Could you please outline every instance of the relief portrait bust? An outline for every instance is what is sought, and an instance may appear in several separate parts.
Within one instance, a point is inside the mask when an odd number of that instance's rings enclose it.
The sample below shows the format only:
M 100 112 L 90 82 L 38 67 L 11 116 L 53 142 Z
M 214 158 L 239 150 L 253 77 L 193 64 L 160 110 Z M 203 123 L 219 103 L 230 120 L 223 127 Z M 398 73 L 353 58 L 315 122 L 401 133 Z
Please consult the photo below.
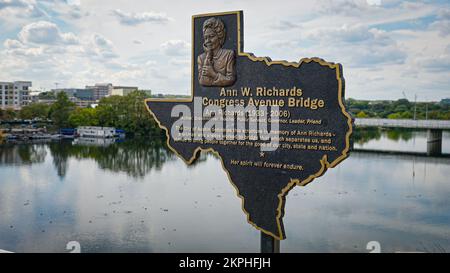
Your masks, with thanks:
M 203 45 L 204 53 L 200 54 L 197 61 L 198 65 L 198 71 L 199 83 L 203 86 L 230 86 L 236 81 L 235 64 L 235 54 L 233 50 L 225 49 L 222 48 L 225 40 L 226 34 L 225 26 L 220 19 L 214 17 L 206 20 L 203 25 Z

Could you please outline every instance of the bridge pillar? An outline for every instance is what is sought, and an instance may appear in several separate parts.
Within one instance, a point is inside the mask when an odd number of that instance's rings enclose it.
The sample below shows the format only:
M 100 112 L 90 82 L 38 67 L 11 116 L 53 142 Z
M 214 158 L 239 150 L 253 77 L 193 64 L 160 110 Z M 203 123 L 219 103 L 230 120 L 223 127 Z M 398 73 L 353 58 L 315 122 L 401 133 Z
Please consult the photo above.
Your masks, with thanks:
M 427 155 L 431 156 L 440 155 L 442 154 L 442 130 L 438 129 L 428 129 L 427 136 Z

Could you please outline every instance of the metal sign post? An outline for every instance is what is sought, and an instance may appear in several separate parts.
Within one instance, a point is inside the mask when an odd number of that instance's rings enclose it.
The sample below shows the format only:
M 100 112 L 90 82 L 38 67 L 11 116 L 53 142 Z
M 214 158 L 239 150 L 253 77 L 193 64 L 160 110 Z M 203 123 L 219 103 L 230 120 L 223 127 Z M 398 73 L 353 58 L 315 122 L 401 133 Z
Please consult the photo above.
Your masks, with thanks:
M 278 240 L 269 235 L 268 235 L 263 232 L 261 232 L 261 236 L 260 247 L 261 248 L 260 252 L 263 253 L 280 253 L 280 240 Z

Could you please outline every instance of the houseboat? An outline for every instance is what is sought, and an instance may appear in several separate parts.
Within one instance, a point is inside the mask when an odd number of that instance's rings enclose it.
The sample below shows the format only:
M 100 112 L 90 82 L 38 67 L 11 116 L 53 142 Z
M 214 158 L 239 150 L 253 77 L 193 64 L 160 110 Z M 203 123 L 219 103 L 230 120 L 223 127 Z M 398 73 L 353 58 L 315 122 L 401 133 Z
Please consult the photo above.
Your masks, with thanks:
M 86 126 L 82 126 L 77 128 L 77 135 L 81 137 L 92 138 L 111 138 L 115 136 L 116 132 L 115 128 L 111 127 L 104 127 Z

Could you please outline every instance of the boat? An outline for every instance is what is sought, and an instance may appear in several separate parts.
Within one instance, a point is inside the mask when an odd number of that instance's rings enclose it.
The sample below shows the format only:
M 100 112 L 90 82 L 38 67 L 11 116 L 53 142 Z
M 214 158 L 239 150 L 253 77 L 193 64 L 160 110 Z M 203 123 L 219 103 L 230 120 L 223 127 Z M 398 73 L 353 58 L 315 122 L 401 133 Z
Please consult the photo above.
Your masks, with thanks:
M 81 137 L 94 138 L 112 138 L 114 137 L 116 133 L 116 129 L 112 127 L 106 127 L 86 126 L 82 126 L 77 128 L 77 135 Z
M 61 138 L 66 139 L 72 139 L 76 137 L 77 130 L 73 128 L 63 128 L 59 130 L 59 135 L 60 133 Z
M 115 137 L 121 138 L 125 138 L 126 134 L 125 130 L 121 129 L 116 129 L 115 132 Z

